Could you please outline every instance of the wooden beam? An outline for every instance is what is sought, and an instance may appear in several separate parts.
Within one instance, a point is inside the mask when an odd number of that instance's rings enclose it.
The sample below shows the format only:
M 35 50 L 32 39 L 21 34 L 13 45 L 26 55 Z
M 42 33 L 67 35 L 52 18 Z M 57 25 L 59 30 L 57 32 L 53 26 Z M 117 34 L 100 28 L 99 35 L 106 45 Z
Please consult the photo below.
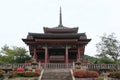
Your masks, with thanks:
M 35 39 L 36 42 L 77 42 L 77 39 Z

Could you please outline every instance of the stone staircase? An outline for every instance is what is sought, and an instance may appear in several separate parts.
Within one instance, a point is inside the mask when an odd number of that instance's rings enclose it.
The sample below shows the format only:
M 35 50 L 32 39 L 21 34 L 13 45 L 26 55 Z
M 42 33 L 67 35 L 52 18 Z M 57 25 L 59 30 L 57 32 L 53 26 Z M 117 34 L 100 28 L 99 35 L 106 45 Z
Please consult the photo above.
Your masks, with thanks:
M 46 69 L 46 71 L 45 69 L 41 80 L 72 80 L 72 77 L 69 69 Z

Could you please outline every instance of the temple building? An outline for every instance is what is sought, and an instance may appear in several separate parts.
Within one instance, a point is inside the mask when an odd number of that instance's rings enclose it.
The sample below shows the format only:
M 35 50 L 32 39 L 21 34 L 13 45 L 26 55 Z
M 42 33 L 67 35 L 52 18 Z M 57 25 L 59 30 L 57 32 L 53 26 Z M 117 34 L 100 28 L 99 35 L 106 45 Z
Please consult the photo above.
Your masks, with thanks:
M 84 55 L 85 47 L 91 39 L 87 39 L 87 37 L 85 33 L 78 33 L 78 27 L 74 27 L 72 28 L 63 26 L 62 21 L 62 17 L 61 8 L 60 10 L 59 21 L 59 25 L 56 27 L 51 28 L 45 27 L 43 28 L 44 32 L 45 33 L 28 33 L 27 37 L 26 39 L 22 39 L 24 43 L 28 45 L 29 47 L 30 54 L 33 56 L 36 61 L 40 61 L 42 63 L 66 63 L 66 64 L 74 62 L 82 58 L 80 57 Z

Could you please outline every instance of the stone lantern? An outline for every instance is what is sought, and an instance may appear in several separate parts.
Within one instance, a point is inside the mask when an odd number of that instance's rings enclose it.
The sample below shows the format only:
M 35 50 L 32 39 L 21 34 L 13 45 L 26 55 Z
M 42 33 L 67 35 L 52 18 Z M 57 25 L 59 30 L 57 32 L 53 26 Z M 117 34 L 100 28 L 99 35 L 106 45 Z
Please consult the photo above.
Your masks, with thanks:
M 7 64 L 5 68 L 3 69 L 7 72 L 5 73 L 10 73 L 8 72 L 12 70 L 12 65 L 11 64 Z
M 78 59 L 76 63 L 75 61 L 75 69 L 81 69 L 81 61 L 79 60 Z
M 34 60 L 31 64 L 33 71 L 36 71 L 34 70 L 38 68 L 38 63 Z
M 4 69 L 5 73 L 4 75 L 3 73 L 3 76 L 5 80 L 9 78 L 10 75 L 9 72 L 10 71 L 12 70 L 12 65 L 8 64 L 4 67 L 3 71 Z

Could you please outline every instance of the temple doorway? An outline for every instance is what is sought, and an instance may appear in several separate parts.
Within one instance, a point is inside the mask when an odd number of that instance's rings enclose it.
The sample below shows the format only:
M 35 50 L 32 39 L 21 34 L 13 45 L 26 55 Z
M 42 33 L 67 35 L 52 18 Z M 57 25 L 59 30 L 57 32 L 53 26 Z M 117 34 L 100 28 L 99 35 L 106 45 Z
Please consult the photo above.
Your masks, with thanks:
M 48 51 L 49 59 L 49 63 L 64 63 L 65 61 L 65 49 L 49 49 Z

